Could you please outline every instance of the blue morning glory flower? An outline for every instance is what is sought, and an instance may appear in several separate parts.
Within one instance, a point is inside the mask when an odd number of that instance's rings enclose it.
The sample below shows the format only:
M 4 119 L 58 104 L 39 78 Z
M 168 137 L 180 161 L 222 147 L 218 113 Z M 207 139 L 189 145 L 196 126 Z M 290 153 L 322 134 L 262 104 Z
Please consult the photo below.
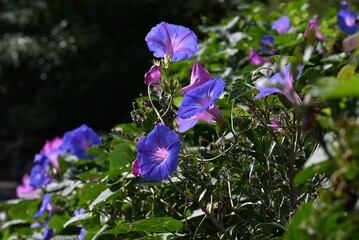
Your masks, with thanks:
M 358 28 L 357 19 L 357 14 L 348 10 L 349 5 L 348 4 L 347 2 L 341 2 L 341 9 L 337 14 L 337 21 L 338 25 L 342 31 L 348 34 L 352 34 L 356 33 Z
M 177 115 L 181 118 L 185 119 L 190 118 L 195 115 L 203 112 L 207 110 L 216 102 L 219 97 L 223 92 L 226 84 L 224 80 L 219 77 L 215 77 L 217 78 L 212 79 L 201 85 L 187 92 L 184 96 L 178 110 Z
M 164 180 L 168 178 L 172 172 L 176 170 L 178 165 L 178 156 L 180 151 L 181 145 L 180 140 L 178 134 L 173 131 L 168 127 L 160 123 L 154 127 L 154 128 L 148 135 L 141 138 L 141 140 L 137 144 L 137 157 L 141 172 L 141 176 L 148 181 L 159 181 Z
M 37 213 L 34 215 L 34 219 L 36 219 L 42 216 L 47 209 L 52 197 L 52 195 L 47 193 L 47 194 L 44 195 L 42 201 L 39 206 Z
M 293 88 L 292 83 L 294 80 L 291 71 L 291 64 L 288 64 L 283 70 L 282 72 L 279 72 L 272 76 L 273 77 L 263 79 L 256 82 L 257 87 L 260 92 L 254 98 L 257 99 L 273 94 L 280 94 L 285 95 L 290 102 L 294 104 L 297 104 L 301 102 L 300 98 Z M 302 70 L 301 66 L 298 70 L 299 74 L 298 72 L 296 79 L 298 79 Z
M 49 159 L 46 155 L 40 154 L 36 154 L 35 156 L 34 163 L 35 163 L 31 170 L 30 177 L 30 185 L 36 189 L 45 186 L 49 184 L 52 180 L 49 176 L 49 175 L 47 171 L 49 164 Z
M 89 127 L 85 124 L 84 124 L 79 127 L 73 130 L 66 132 L 63 137 L 63 141 L 60 147 L 60 151 L 64 152 L 68 151 L 72 154 L 76 156 L 81 159 L 91 159 L 92 157 L 93 156 L 86 155 L 86 151 L 91 147 L 94 145 L 98 145 L 101 144 L 100 136 L 91 128 Z
M 263 35 L 261 39 L 260 44 L 258 50 L 258 51 L 265 54 L 270 55 L 278 54 L 278 51 L 275 50 L 274 41 L 274 36 L 270 35 Z
M 155 57 L 159 58 L 163 58 L 169 56 L 172 62 L 183 60 L 187 60 L 197 52 L 198 48 L 198 42 L 197 37 L 194 32 L 187 28 L 182 26 L 161 22 L 151 29 L 145 38 L 149 50 L 153 52 Z
M 278 34 L 282 34 L 287 33 L 290 28 L 290 21 L 288 17 L 286 16 L 282 16 L 282 17 L 275 21 L 272 25 L 271 29 L 276 30 Z

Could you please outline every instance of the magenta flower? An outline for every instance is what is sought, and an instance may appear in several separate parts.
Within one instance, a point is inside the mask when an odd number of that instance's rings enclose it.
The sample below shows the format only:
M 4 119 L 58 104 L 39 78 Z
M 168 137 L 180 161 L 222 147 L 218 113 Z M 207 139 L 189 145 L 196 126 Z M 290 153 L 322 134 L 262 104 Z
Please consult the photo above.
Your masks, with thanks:
M 62 143 L 62 139 L 58 137 L 55 137 L 55 138 L 51 140 L 47 140 L 45 144 L 41 150 L 40 153 L 46 155 L 49 159 L 51 164 L 57 169 L 59 168 L 58 161 L 58 156 L 60 153 L 60 146 Z
M 281 94 L 287 97 L 287 98 L 291 103 L 295 104 L 299 104 L 301 101 L 300 97 L 298 95 L 293 88 L 292 83 L 294 80 L 291 71 L 291 64 L 289 64 L 284 68 L 283 72 L 279 72 L 272 76 L 272 77 L 261 80 L 256 82 L 257 88 L 258 88 L 260 92 L 255 96 L 255 99 L 259 99 L 259 98 L 267 96 L 271 94 Z M 298 75 L 296 79 L 298 79 L 301 73 L 302 67 L 300 67 Z
M 84 124 L 79 127 L 73 130 L 69 131 L 64 134 L 62 143 L 60 147 L 60 151 L 64 152 L 68 151 L 72 154 L 76 156 L 81 159 L 90 159 L 94 156 L 90 156 L 86 154 L 86 151 L 92 146 L 101 144 L 101 140 L 99 135 L 91 128 L 89 127 L 85 124 Z
M 350 5 L 346 2 L 344 1 L 339 5 L 341 5 L 341 9 L 337 14 L 337 23 L 341 30 L 347 34 L 352 34 L 356 33 L 358 28 L 357 19 L 357 14 L 348 10 L 349 6 Z
M 168 178 L 172 172 L 176 170 L 178 165 L 178 156 L 180 151 L 181 145 L 180 140 L 178 135 L 168 127 L 160 123 L 154 127 L 154 128 L 148 135 L 143 137 L 137 144 L 137 157 L 140 169 L 141 176 L 148 181 L 159 181 L 164 180 Z
M 141 171 L 138 159 L 137 157 L 133 162 L 132 166 L 132 170 L 131 173 L 136 176 L 141 176 Z
M 263 57 L 258 55 L 253 48 L 250 48 L 249 51 L 249 60 L 251 64 L 256 66 L 257 65 L 264 64 L 262 63 L 270 62 L 270 61 L 267 57 Z
M 276 30 L 278 34 L 282 34 L 287 33 L 290 28 L 290 21 L 288 17 L 286 16 L 284 16 L 280 18 L 273 23 L 271 29 Z
M 144 76 L 144 81 L 146 85 L 148 85 L 150 84 L 155 87 L 159 90 L 161 91 L 162 90 L 160 85 L 158 83 L 162 80 L 160 79 L 161 73 L 161 68 L 155 65 L 153 65 L 150 69 Z
M 182 60 L 186 60 L 193 56 L 197 52 L 198 48 L 198 42 L 197 37 L 194 32 L 187 28 L 182 26 L 162 22 L 153 27 L 150 31 L 145 38 L 148 47 L 150 51 L 154 52 L 154 56 L 158 58 L 170 57 L 171 62 Z
M 282 130 L 282 128 L 278 122 L 280 119 L 280 114 L 277 115 L 270 119 L 270 123 L 271 123 L 269 126 L 274 128 L 275 130 L 280 131 Z
M 197 60 L 194 63 L 192 70 L 190 81 L 190 84 L 182 89 L 182 92 L 185 93 L 194 88 L 199 86 L 208 81 L 212 78 L 211 77 L 207 71 L 203 68 Z
M 307 39 L 312 40 L 314 40 L 314 35 L 318 40 L 322 41 L 325 41 L 326 39 L 325 35 L 320 32 L 318 26 L 318 22 L 317 18 L 314 18 L 310 20 L 305 31 L 304 35 Z
M 22 179 L 22 185 L 17 186 L 16 190 L 16 194 L 18 198 L 29 199 L 36 199 L 40 197 L 40 193 L 36 192 L 35 193 L 35 188 L 30 185 L 30 178 L 28 174 L 25 174 Z
M 34 161 L 34 165 L 31 170 L 30 177 L 30 185 L 34 188 L 36 189 L 48 185 L 52 180 L 50 177 L 48 171 L 47 173 L 49 162 L 49 158 L 46 156 L 42 154 L 36 154 L 35 157 Z

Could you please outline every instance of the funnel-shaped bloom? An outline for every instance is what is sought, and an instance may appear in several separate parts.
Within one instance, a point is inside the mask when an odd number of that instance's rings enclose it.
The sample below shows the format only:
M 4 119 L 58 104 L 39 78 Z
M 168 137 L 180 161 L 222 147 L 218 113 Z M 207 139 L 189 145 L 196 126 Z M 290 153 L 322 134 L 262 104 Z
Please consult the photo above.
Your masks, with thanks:
M 201 120 L 213 125 L 217 124 L 216 123 L 216 119 L 219 119 L 221 116 L 220 110 L 213 104 L 209 109 L 205 111 L 195 115 L 189 118 L 185 119 L 178 116 L 177 116 L 176 120 L 178 124 L 178 132 L 184 132 L 191 128 L 195 126 L 198 121 Z
M 263 79 L 256 82 L 257 88 L 258 88 L 260 92 L 255 96 L 255 99 L 259 99 L 259 98 L 267 96 L 271 94 L 280 94 L 285 95 L 288 99 L 288 100 L 294 104 L 297 104 L 301 102 L 300 98 L 293 88 L 292 83 L 294 79 L 291 72 L 291 64 L 289 64 L 284 68 L 283 72 L 279 72 L 272 76 L 273 77 Z M 301 73 L 302 67 L 298 70 L 297 80 L 298 79 Z
M 282 34 L 287 33 L 290 28 L 290 21 L 288 17 L 286 16 L 284 16 L 280 18 L 273 23 L 271 29 L 276 30 L 278 34 Z
M 203 68 L 197 60 L 194 63 L 192 70 L 190 81 L 190 84 L 182 89 L 183 94 L 184 93 L 186 93 L 190 90 L 197 87 L 210 80 L 211 78 L 211 77 L 207 71 Z
M 81 159 L 91 159 L 92 157 L 93 156 L 86 155 L 86 151 L 91 147 L 94 145 L 98 145 L 101 144 L 100 136 L 91 128 L 89 127 L 85 124 L 84 124 L 79 127 L 73 130 L 66 132 L 63 137 L 63 141 L 60 147 L 60 150 L 64 152 L 68 151 L 72 154 L 76 156 Z
M 161 68 L 155 65 L 153 65 L 150 69 L 144 76 L 144 83 L 147 85 L 151 84 L 151 85 L 155 87 L 159 90 L 161 91 L 161 87 L 158 83 L 162 80 L 160 79 L 161 73 Z
M 325 35 L 320 32 L 318 26 L 318 22 L 317 18 L 314 18 L 310 20 L 305 31 L 304 35 L 309 41 L 313 41 L 314 39 L 314 37 L 321 41 L 325 41 L 326 39 Z
M 163 58 L 170 55 L 171 62 L 182 60 L 186 60 L 193 56 L 197 52 L 198 48 L 198 42 L 197 37 L 194 32 L 187 28 L 182 26 L 161 22 L 151 29 L 145 38 L 149 50 L 153 52 L 155 57 L 159 58 Z
M 30 177 L 30 185 L 35 189 L 48 185 L 52 180 L 49 176 L 48 171 L 47 173 L 49 162 L 49 158 L 46 156 L 42 154 L 36 154 L 35 156 L 34 163 L 35 163 L 31 170 Z
M 269 55 L 273 55 L 279 53 L 275 50 L 274 41 L 274 36 L 270 35 L 263 35 L 261 39 L 260 44 L 258 50 L 259 52 L 264 53 Z
M 42 216 L 47 209 L 50 208 L 50 203 L 52 196 L 52 195 L 47 193 L 47 194 L 44 195 L 42 201 L 39 206 L 38 209 L 37 213 L 34 215 L 34 219 L 36 219 Z
M 263 57 L 258 55 L 253 48 L 250 48 L 249 51 L 249 60 L 251 64 L 256 66 L 257 65 L 264 64 L 262 63 L 270 62 L 270 61 L 267 57 Z
M 141 140 L 137 144 L 137 157 L 141 173 L 141 177 L 149 181 L 159 181 L 164 180 L 168 178 L 172 172 L 176 170 L 178 165 L 178 156 L 180 151 L 181 145 L 178 134 L 173 131 L 168 127 L 160 123 L 155 126 L 155 127 L 148 135 L 141 138 Z
M 35 191 L 35 188 L 30 185 L 30 178 L 28 174 L 25 174 L 22 179 L 22 185 L 17 186 L 16 190 L 16 194 L 18 198 L 29 199 L 36 199 L 40 197 L 40 193 Z
M 224 80 L 219 77 L 217 77 L 187 92 L 184 96 L 178 110 L 177 115 L 182 118 L 186 119 L 203 112 L 207 110 L 216 102 L 219 97 L 223 92 L 226 84 Z
M 62 139 L 58 137 L 55 137 L 55 138 L 51 140 L 47 140 L 40 153 L 46 155 L 49 159 L 51 164 L 57 169 L 59 168 L 58 161 L 58 156 L 60 153 L 59 148 L 62 143 Z
M 341 2 L 341 9 L 337 14 L 337 21 L 338 25 L 342 31 L 348 34 L 352 34 L 356 33 L 358 28 L 357 19 L 357 14 L 348 10 L 349 6 L 347 2 Z

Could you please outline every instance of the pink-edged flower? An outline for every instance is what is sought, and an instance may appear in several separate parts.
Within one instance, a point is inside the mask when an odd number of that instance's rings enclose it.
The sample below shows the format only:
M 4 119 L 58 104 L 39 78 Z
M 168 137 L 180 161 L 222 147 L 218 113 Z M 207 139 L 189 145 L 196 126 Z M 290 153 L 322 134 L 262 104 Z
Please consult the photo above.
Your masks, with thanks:
M 142 137 L 140 141 L 136 144 L 137 150 L 137 156 L 140 172 L 142 177 L 148 181 L 152 181 L 156 182 L 167 179 L 173 171 L 177 170 L 178 162 L 178 158 L 181 146 L 181 143 L 178 134 L 173 131 L 168 127 L 159 122 L 154 128 L 148 135 Z
M 319 31 L 318 22 L 317 18 L 314 18 L 310 20 L 305 31 L 304 35 L 309 41 L 313 41 L 314 39 L 314 37 L 321 41 L 325 41 L 326 40 L 326 36 L 322 33 Z
M 251 64 L 256 66 L 257 65 L 264 64 L 262 63 L 270 62 L 270 60 L 266 57 L 259 56 L 253 48 L 250 48 L 249 51 L 249 60 Z
M 260 92 L 254 97 L 257 99 L 273 94 L 281 94 L 287 97 L 290 102 L 296 105 L 300 103 L 301 99 L 294 89 L 292 84 L 294 80 L 291 71 L 291 64 L 288 64 L 282 71 L 277 73 L 271 77 L 260 80 L 255 83 Z M 299 72 L 296 78 L 297 80 L 300 76 L 302 69 L 302 65 L 297 72 Z
M 198 121 L 201 120 L 206 122 L 212 125 L 216 125 L 216 119 L 218 119 L 222 116 L 218 107 L 213 104 L 209 109 L 198 114 L 194 115 L 191 117 L 186 119 L 179 116 L 177 116 L 176 120 L 178 124 L 178 132 L 182 133 L 195 126 Z
M 183 94 L 184 93 L 186 93 L 190 90 L 197 87 L 210 80 L 211 78 L 210 74 L 203 68 L 197 60 L 194 63 L 192 70 L 190 81 L 190 84 L 182 89 Z
M 282 17 L 275 21 L 272 25 L 271 29 L 276 30 L 278 34 L 282 34 L 287 33 L 290 28 L 290 21 L 288 17 L 286 16 L 282 16 Z
M 164 22 L 161 22 L 151 29 L 145 38 L 149 50 L 153 52 L 155 57 L 159 58 L 170 57 L 172 63 L 181 60 L 186 60 L 193 56 L 197 52 L 198 48 L 198 41 L 197 37 L 194 32 L 189 29 L 185 27 Z
M 62 138 L 58 137 L 55 137 L 55 138 L 51 140 L 47 140 L 44 145 L 40 152 L 40 154 L 46 155 L 49 159 L 50 163 L 57 169 L 59 168 L 58 159 L 58 155 L 60 155 L 60 151 L 59 148 L 62 143 Z
M 280 131 L 282 130 L 282 128 L 279 121 L 280 121 L 280 114 L 277 115 L 270 119 L 270 123 L 271 123 L 269 126 L 274 128 L 275 130 Z
M 358 28 L 357 19 L 358 18 L 357 14 L 349 10 L 349 4 L 346 2 L 344 1 L 340 3 L 341 8 L 339 12 L 338 10 L 337 17 L 337 23 L 340 29 L 347 34 L 352 34 L 356 33 Z
M 161 75 L 161 68 L 155 65 L 153 65 L 150 69 L 144 76 L 144 83 L 147 85 L 151 84 L 151 86 L 153 86 L 157 88 L 157 89 L 161 91 L 162 90 L 160 85 L 158 83 L 162 80 L 160 79 Z
M 25 174 L 22 179 L 22 185 L 17 186 L 16 190 L 16 194 L 18 198 L 29 199 L 36 199 L 41 197 L 40 193 L 35 191 L 35 188 L 30 185 L 30 176 L 27 174 Z

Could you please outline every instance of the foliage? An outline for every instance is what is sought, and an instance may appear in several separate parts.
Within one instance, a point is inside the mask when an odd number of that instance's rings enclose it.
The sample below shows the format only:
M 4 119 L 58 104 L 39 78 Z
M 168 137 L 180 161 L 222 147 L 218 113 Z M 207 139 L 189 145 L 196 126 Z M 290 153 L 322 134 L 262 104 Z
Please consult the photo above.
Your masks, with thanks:
M 41 199 L 17 199 L 1 203 L 1 239 L 42 238 L 47 226 L 54 231 L 54 239 L 77 238 L 82 228 L 88 231 L 84 239 L 298 239 L 356 239 L 359 235 L 358 199 L 359 189 L 359 111 L 358 50 L 347 52 L 342 51 L 342 41 L 348 37 L 337 25 L 336 18 L 337 8 L 330 9 L 318 19 L 319 29 L 326 37 L 326 41 L 316 38 L 314 34 L 304 35 L 309 21 L 314 17 L 309 12 L 311 6 L 305 0 L 286 3 L 281 10 L 264 15 L 266 5 L 260 3 L 240 4 L 239 13 L 216 24 L 199 26 L 206 37 L 200 41 L 198 53 L 188 60 L 172 62 L 170 56 L 154 60 L 154 64 L 162 69 L 159 89 L 148 84 L 148 96 L 140 96 L 134 100 L 131 116 L 134 122 L 117 124 L 110 132 L 101 136 L 101 144 L 92 146 L 87 153 L 95 157 L 91 159 L 80 159 L 68 153 L 59 154 L 59 167 L 49 166 L 53 181 L 41 189 L 41 194 L 52 193 L 51 206 L 39 219 L 33 219 Z M 214 79 L 223 78 L 226 83 L 225 91 L 214 101 L 221 113 L 221 117 L 215 117 L 217 123 L 199 121 L 187 131 L 178 133 L 178 114 L 183 99 L 182 88 L 190 83 L 191 69 L 196 59 Z M 132 172 L 132 165 L 137 157 L 138 142 L 149 136 L 159 123 L 171 129 L 171 134 L 178 134 L 181 144 L 177 168 L 168 179 L 161 181 L 148 181 Z M 249 48 L 259 49 L 264 34 L 274 35 L 273 54 L 257 51 L 271 61 L 259 65 L 252 65 L 249 60 Z M 267 86 L 260 83 L 267 83 L 289 63 L 292 67 L 273 88 L 282 89 L 257 99 L 253 98 Z M 290 18 L 291 26 L 288 32 L 280 33 L 271 28 L 271 24 L 285 14 Z M 36 222 L 43 222 L 40 228 L 29 228 Z M 289 75 L 298 77 L 289 83 L 285 81 Z M 74 211 L 84 209 L 83 213 L 74 216 Z M 298 95 L 295 101 L 291 101 L 289 96 Z M 282 87 L 290 87 L 290 92 L 285 92 Z

